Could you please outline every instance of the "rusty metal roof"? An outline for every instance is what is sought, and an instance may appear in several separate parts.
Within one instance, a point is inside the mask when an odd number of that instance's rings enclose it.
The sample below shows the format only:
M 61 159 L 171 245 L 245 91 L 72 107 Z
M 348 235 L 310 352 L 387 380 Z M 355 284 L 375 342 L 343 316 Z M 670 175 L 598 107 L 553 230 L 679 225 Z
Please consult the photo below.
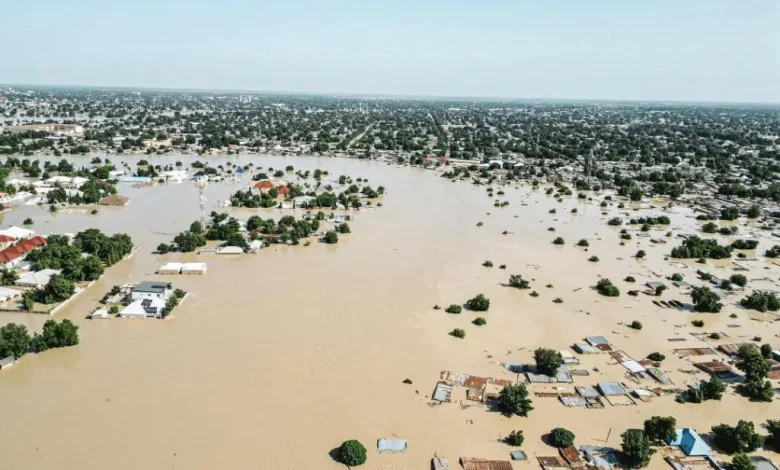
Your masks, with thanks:
M 504 461 L 490 460 L 478 458 L 470 458 L 460 457 L 461 464 L 465 470 L 513 470 L 512 464 L 508 461 Z

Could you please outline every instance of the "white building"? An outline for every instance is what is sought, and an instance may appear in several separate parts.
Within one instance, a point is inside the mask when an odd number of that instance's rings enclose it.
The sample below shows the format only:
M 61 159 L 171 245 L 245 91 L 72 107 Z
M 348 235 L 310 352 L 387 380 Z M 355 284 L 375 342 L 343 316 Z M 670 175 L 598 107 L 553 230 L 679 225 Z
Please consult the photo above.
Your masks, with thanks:
M 157 274 L 180 274 L 182 270 L 183 264 L 181 263 L 167 263 L 159 268 L 158 267 Z
M 6 301 L 21 297 L 22 293 L 21 291 L 5 287 L 0 287 L 0 302 L 6 302 Z
M 159 299 L 165 301 L 170 297 L 173 287 L 172 283 L 156 281 L 143 281 L 133 288 L 131 295 L 131 300 L 134 301 L 146 299 Z
M 106 319 L 110 318 L 109 312 L 107 310 L 103 309 L 98 309 L 93 312 L 90 316 L 91 319 Z
M 134 301 L 119 313 L 119 317 L 144 318 L 148 317 L 157 318 L 162 318 L 162 311 L 165 306 L 166 301 L 160 298 L 154 297 L 149 298 L 142 298 Z
M 40 271 L 27 273 L 23 275 L 15 281 L 15 285 L 22 287 L 41 288 L 47 285 L 53 274 L 61 274 L 62 270 L 45 269 Z
M 205 274 L 207 270 L 207 266 L 206 263 L 184 263 L 182 267 L 181 273 L 189 275 L 196 274 Z
M 162 173 L 162 176 L 165 177 L 167 181 L 176 182 L 180 182 L 189 179 L 188 173 L 184 170 L 173 170 L 171 171 L 166 171 Z
M 0 230 L 0 235 L 4 235 L 10 237 L 20 240 L 32 238 L 36 235 L 36 232 L 26 229 L 15 226 L 13 226 L 7 229 Z

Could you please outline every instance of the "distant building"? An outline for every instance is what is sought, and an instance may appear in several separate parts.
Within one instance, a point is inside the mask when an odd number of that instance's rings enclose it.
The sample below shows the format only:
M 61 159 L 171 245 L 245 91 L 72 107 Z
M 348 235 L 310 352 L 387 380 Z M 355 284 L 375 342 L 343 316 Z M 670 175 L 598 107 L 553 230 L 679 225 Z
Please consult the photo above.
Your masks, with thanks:
M 113 194 L 100 199 L 99 202 L 100 205 L 111 206 L 124 206 L 128 204 L 130 200 L 128 197 L 122 196 L 117 194 Z
M 15 134 L 23 133 L 32 131 L 35 132 L 45 132 L 59 136 L 84 136 L 84 129 L 82 125 L 74 124 L 25 124 L 27 125 L 10 126 L 6 127 L 5 130 Z
M 45 269 L 40 271 L 27 273 L 23 275 L 15 281 L 15 285 L 22 287 L 37 288 L 42 288 L 48 283 L 53 275 L 60 274 L 63 270 Z

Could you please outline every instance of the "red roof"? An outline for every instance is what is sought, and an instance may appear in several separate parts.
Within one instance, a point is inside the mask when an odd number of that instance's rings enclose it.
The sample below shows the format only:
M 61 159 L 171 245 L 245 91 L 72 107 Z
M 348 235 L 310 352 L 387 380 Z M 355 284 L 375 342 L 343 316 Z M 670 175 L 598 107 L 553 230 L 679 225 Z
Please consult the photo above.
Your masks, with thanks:
M 5 235 L 0 235 L 0 243 L 4 243 L 15 242 L 16 240 L 16 238 Z
M 270 189 L 274 187 L 274 185 L 271 181 L 267 180 L 261 180 L 255 184 L 255 188 L 262 190 L 266 190 Z
M 289 187 L 285 186 L 283 186 L 278 188 L 278 194 L 281 195 L 289 195 L 291 191 Z
M 20 247 L 16 246 L 12 246 L 0 251 L 0 263 L 6 263 L 14 260 L 21 257 L 25 252 Z

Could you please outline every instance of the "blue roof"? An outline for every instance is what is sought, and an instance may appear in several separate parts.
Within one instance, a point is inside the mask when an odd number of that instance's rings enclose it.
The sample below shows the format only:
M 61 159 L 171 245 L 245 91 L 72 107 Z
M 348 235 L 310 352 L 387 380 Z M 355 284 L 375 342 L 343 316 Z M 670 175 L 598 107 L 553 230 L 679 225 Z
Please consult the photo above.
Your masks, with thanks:
M 667 440 L 668 444 L 674 446 L 679 446 L 688 456 L 707 456 L 711 455 L 712 450 L 692 428 L 683 428 L 681 429 L 676 429 L 676 438 L 673 440 Z

